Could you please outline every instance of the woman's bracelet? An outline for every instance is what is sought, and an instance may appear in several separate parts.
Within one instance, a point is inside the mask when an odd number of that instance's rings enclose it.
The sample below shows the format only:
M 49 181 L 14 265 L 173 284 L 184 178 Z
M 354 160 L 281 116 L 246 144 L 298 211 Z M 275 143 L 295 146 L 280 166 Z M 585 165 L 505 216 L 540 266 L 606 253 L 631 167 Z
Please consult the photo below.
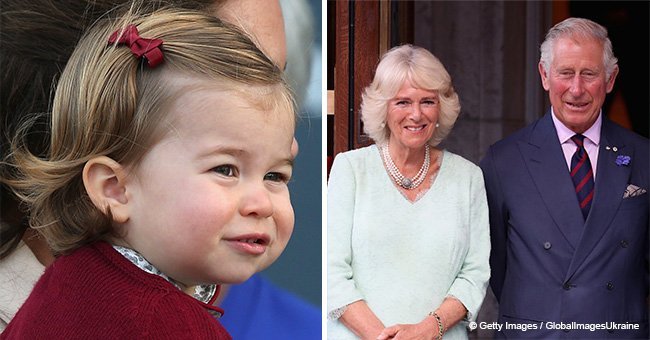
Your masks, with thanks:
M 436 336 L 436 340 L 442 340 L 443 335 L 444 331 L 444 326 L 439 315 L 435 312 L 431 312 L 427 315 L 432 316 L 436 319 L 436 320 L 438 324 L 438 335 Z

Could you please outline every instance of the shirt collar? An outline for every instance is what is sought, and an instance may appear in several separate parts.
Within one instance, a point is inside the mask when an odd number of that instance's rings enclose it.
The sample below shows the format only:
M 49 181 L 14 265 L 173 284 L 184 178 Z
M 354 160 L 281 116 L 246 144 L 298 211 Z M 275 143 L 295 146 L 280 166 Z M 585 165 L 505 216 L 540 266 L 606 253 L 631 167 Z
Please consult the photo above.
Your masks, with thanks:
M 551 107 L 551 115 L 560 143 L 563 144 L 569 140 L 576 133 L 571 130 L 559 120 L 556 116 L 554 112 L 553 107 Z M 598 115 L 597 119 L 591 127 L 584 132 L 582 134 L 594 144 L 599 147 L 601 131 L 602 123 L 602 108 Z
M 156 268 L 150 263 L 140 254 L 136 251 L 132 249 L 116 245 L 112 245 L 114 249 L 132 263 L 144 271 L 151 274 L 159 276 L 172 284 L 180 290 L 183 290 L 182 285 Z M 195 290 L 192 296 L 197 300 L 206 304 L 210 304 L 217 292 L 217 284 L 205 284 L 195 286 Z

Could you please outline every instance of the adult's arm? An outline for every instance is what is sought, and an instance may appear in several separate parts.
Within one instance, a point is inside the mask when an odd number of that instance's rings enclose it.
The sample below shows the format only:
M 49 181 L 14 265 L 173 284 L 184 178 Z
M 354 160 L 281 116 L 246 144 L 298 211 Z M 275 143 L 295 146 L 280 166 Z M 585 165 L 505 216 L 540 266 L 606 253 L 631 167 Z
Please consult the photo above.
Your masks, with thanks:
M 347 306 L 344 312 L 339 319 L 340 322 L 362 339 L 377 339 L 377 336 L 384 330 L 385 326 L 377 317 L 363 300 L 359 300 Z
M 484 299 L 490 275 L 489 257 L 490 251 L 490 243 L 488 207 L 484 182 L 482 173 L 478 167 L 472 167 L 469 175 L 470 179 L 469 226 L 469 247 L 460 269 L 448 292 L 448 297 L 452 297 L 460 301 L 467 311 L 466 319 L 474 320 Z M 449 328 L 456 324 L 452 323 Z
M 504 200 L 499 177 L 496 168 L 494 157 L 493 148 L 490 148 L 480 164 L 484 177 L 489 209 L 489 217 L 491 246 L 490 259 L 491 273 L 490 284 L 497 300 L 500 300 L 501 293 L 505 276 L 506 267 L 507 221 L 507 213 L 505 209 Z
M 339 154 L 334 160 L 330 174 L 327 197 L 328 203 L 327 215 L 328 243 L 327 249 L 328 255 L 327 265 L 328 271 L 327 279 L 328 289 L 328 316 L 331 320 L 336 318 L 357 335 L 363 338 L 377 336 L 384 326 L 363 300 L 364 296 L 356 287 L 352 265 L 352 250 L 351 245 L 356 194 L 356 183 L 354 169 L 346 154 Z

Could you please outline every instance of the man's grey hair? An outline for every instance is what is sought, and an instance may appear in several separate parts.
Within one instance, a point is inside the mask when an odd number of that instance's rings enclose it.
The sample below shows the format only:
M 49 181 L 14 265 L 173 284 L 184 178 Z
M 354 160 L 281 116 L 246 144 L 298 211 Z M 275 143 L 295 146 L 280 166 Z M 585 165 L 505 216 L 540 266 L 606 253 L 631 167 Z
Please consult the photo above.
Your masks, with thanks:
M 559 39 L 569 37 L 576 39 L 593 39 L 601 43 L 603 47 L 603 65 L 605 66 L 606 80 L 608 81 L 616 66 L 618 60 L 614 55 L 612 45 L 608 35 L 607 29 L 601 25 L 588 19 L 571 17 L 562 21 L 551 28 L 548 32 L 545 39 L 540 48 L 541 55 L 540 60 L 546 73 L 548 73 L 553 60 L 553 50 L 555 42 Z

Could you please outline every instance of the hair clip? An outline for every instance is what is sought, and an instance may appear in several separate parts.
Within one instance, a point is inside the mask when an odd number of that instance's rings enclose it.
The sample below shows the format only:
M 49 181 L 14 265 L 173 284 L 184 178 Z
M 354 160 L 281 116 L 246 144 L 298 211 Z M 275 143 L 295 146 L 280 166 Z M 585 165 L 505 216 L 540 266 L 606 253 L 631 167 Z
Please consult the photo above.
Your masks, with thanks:
M 137 58 L 145 57 L 150 68 L 153 68 L 160 64 L 163 60 L 163 54 L 160 47 L 164 42 L 160 39 L 148 39 L 140 37 L 139 33 L 135 25 L 132 24 L 127 26 L 124 30 L 116 30 L 109 38 L 108 43 L 111 44 L 117 43 L 119 45 L 124 44 L 128 46 Z

